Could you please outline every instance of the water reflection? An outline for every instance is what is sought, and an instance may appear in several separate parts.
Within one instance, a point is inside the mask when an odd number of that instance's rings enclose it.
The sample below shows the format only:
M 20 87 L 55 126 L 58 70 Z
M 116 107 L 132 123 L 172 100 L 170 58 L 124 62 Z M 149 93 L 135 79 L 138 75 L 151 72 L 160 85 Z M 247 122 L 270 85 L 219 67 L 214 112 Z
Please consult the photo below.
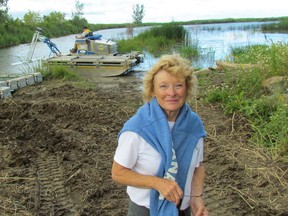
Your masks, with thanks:
M 224 60 L 230 57 L 231 52 L 231 48 L 240 47 L 249 45 L 260 44 L 268 44 L 280 42 L 288 42 L 288 34 L 273 33 L 262 33 L 260 28 L 263 23 L 257 22 L 250 23 L 236 23 L 216 24 L 194 25 L 190 25 L 184 26 L 190 33 L 191 40 L 197 41 L 199 43 L 201 56 L 198 60 L 193 61 L 193 66 L 203 68 L 207 67 L 214 66 L 217 60 Z
M 237 47 L 255 44 L 269 44 L 279 42 L 288 42 L 288 34 L 273 33 L 262 33 L 260 30 L 260 26 L 264 23 L 256 22 L 252 22 L 250 23 L 238 23 L 216 24 L 194 25 L 187 25 L 183 26 L 189 31 L 190 36 L 189 40 L 198 43 L 201 55 L 199 59 L 192 61 L 194 67 L 199 68 L 211 67 L 214 66 L 217 60 L 224 60 L 229 57 L 232 47 Z M 12 63 L 19 62 L 23 62 L 26 58 L 29 52 L 30 44 L 24 44 L 0 50 L 0 76 L 3 75 L 28 72 L 32 70 L 39 65 L 39 61 L 35 60 L 34 64 L 21 64 L 12 66 Z M 70 49 L 74 46 L 74 41 L 76 34 L 63 37 L 55 38 L 51 39 L 63 54 L 68 53 Z M 117 29 L 110 29 L 97 31 L 96 33 L 102 35 L 102 37 L 113 40 L 118 39 L 125 39 L 129 37 L 126 28 L 119 28 Z M 34 57 L 36 59 L 47 58 L 51 53 L 47 45 L 42 42 L 38 42 L 35 50 Z M 158 60 L 148 53 L 145 53 L 144 63 L 140 64 L 136 69 L 138 71 L 146 71 Z M 134 28 L 133 35 L 135 36 L 141 32 L 145 31 L 148 27 L 142 27 L 140 28 Z

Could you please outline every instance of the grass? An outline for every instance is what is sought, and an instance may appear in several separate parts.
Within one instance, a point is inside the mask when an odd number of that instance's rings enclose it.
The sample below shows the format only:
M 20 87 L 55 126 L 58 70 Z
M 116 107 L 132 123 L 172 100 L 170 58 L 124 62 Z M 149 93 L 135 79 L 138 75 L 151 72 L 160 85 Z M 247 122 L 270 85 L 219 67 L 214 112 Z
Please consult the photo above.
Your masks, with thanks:
M 263 74 L 268 78 L 269 76 L 278 75 L 283 76 L 287 75 L 288 61 L 287 63 L 288 55 L 288 45 L 284 43 L 272 43 L 272 45 L 258 45 L 248 46 L 241 48 L 237 48 L 233 49 L 234 61 L 236 63 L 247 63 L 263 65 L 267 71 Z
M 184 43 L 187 36 L 187 32 L 184 27 L 173 22 L 165 24 L 153 27 L 146 31 L 141 33 L 135 37 L 127 40 L 122 39 L 117 41 L 118 45 L 118 51 L 122 53 L 126 53 L 132 50 L 136 50 L 147 51 L 153 55 L 158 56 L 164 53 L 171 52 L 171 50 L 174 46 L 178 46 Z M 191 49 L 188 48 L 182 52 L 185 52 L 191 54 Z M 188 46 L 186 45 L 187 48 L 190 44 Z
M 287 32 L 288 30 L 288 17 L 282 17 L 279 22 L 275 23 L 269 24 L 264 25 L 261 27 L 263 32 Z
M 285 78 L 287 86 L 288 70 L 288 65 L 287 61 L 288 55 L 288 44 L 276 43 L 271 45 L 255 45 L 238 48 L 233 50 L 234 60 L 235 63 L 247 63 L 259 65 L 258 67 L 245 70 L 241 69 L 225 71 L 225 85 L 222 85 L 209 91 L 207 99 L 210 103 L 215 102 L 221 102 L 226 113 L 231 114 L 235 112 L 245 116 L 248 120 L 253 131 L 251 141 L 269 149 L 275 153 L 288 156 L 288 106 L 287 87 L 285 87 Z M 280 88 L 280 91 L 271 92 L 264 88 L 262 84 L 264 80 L 274 76 L 280 76 L 284 77 L 284 87 Z
M 194 59 L 199 57 L 200 55 L 200 53 L 201 47 L 200 47 L 198 39 L 191 40 L 187 39 L 191 37 L 189 35 L 187 32 L 186 36 L 186 40 L 185 38 L 184 44 L 183 44 L 178 48 L 178 52 L 185 58 L 190 59 L 194 58 Z
M 233 114 L 237 113 L 246 117 L 254 134 L 251 137 L 251 141 L 269 149 L 275 153 L 288 156 L 288 107 L 287 103 L 288 99 L 286 90 L 272 93 L 263 88 L 262 83 L 265 79 L 275 76 L 284 76 L 287 80 L 288 70 L 288 45 L 283 43 L 273 43 L 270 45 L 254 45 L 237 48 L 233 48 L 233 59 L 234 63 L 247 64 L 253 64 L 257 66 L 250 69 L 241 69 L 225 71 L 225 84 L 211 89 L 207 95 L 207 99 L 210 103 L 219 102 L 223 105 L 224 111 L 228 114 Z M 176 50 L 183 56 L 187 58 L 198 57 L 201 49 L 197 41 L 187 41 L 187 33 L 183 27 L 173 22 L 164 25 L 151 28 L 135 37 L 127 40 L 118 40 L 118 51 L 125 53 L 134 50 L 140 50 L 149 52 L 156 56 Z M 56 67 L 42 73 L 45 77 L 54 79 L 54 78 L 66 80 L 75 80 L 80 79 L 75 74 L 62 67 Z
M 67 67 L 61 66 L 55 66 L 47 68 L 42 68 L 40 71 L 43 76 L 46 78 L 44 79 L 60 79 L 64 81 L 79 81 L 80 79 L 80 77 L 72 71 L 70 71 Z

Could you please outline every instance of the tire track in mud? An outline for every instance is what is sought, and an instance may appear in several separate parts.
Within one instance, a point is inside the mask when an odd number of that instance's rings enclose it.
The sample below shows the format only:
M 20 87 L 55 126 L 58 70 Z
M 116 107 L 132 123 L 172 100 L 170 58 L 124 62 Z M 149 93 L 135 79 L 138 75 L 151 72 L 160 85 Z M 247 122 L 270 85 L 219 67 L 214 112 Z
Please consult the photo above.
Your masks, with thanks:
M 205 166 L 206 168 L 206 178 L 204 190 L 204 196 L 207 208 L 208 208 L 210 216 L 214 216 L 223 215 L 228 216 L 241 215 L 245 216 L 252 215 L 250 209 L 236 193 L 232 189 L 231 185 L 234 185 L 233 178 L 242 178 L 236 174 L 238 169 L 236 165 L 232 165 L 228 166 L 225 164 L 232 164 L 234 163 L 223 155 L 221 155 L 221 159 L 214 157 L 221 149 L 217 147 L 213 148 L 214 143 L 208 139 L 205 145 L 209 145 L 211 149 L 206 151 L 207 157 L 206 155 L 207 162 Z M 233 175 L 229 169 L 235 169 L 235 174 Z M 223 169 L 219 169 L 220 166 Z
M 64 187 L 63 174 L 61 166 L 59 164 L 56 156 L 50 156 L 43 158 L 38 158 L 37 163 L 37 174 L 36 172 L 37 178 L 35 190 L 36 196 L 35 204 L 39 216 L 50 215 L 56 216 L 65 215 L 76 215 L 75 211 L 69 197 L 69 195 Z

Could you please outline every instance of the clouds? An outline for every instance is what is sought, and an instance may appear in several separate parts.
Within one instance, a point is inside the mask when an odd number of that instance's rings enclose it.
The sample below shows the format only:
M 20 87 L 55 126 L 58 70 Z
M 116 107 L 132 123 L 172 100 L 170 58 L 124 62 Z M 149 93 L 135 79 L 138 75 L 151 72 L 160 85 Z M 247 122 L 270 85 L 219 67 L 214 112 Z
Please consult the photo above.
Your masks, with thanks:
M 9 11 L 14 12 L 23 12 L 21 11 L 27 12 L 28 10 L 38 12 L 46 11 L 51 10 L 55 10 L 60 11 L 67 8 L 73 1 L 67 0 L 63 0 L 59 1 L 55 0 L 44 1 L 38 0 L 21 0 L 23 1 L 15 0 L 8 0 L 8 5 L 10 9 Z M 74 7 L 74 3 L 72 6 Z
M 243 0 L 239 1 L 223 0 L 177 0 L 173 1 L 161 0 L 141 0 L 137 1 L 131 0 L 80 0 L 79 2 L 84 4 L 84 17 L 91 23 L 123 23 L 132 22 L 132 17 L 133 5 L 139 4 L 143 4 L 145 9 L 145 14 L 143 22 L 159 22 L 182 21 L 205 19 L 236 18 L 271 17 L 287 16 L 288 7 L 286 1 L 286 0 Z M 51 0 L 47 1 L 41 0 L 9 0 L 8 3 L 10 15 L 15 18 L 22 18 L 24 14 L 30 11 L 38 12 L 41 16 L 46 15 L 53 11 L 62 12 L 66 13 L 66 17 L 70 18 L 72 11 L 75 11 L 75 6 L 76 0 Z

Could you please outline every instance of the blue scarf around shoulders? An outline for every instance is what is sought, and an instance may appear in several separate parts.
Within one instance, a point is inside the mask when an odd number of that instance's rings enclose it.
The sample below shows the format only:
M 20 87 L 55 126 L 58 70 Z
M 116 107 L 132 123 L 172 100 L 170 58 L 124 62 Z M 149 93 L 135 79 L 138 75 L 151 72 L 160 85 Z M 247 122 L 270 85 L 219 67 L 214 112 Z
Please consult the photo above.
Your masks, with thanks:
M 175 150 L 178 164 L 178 171 L 176 177 L 176 181 L 183 191 L 184 191 L 187 176 L 190 165 L 192 159 L 193 151 L 200 138 L 207 136 L 202 122 L 198 115 L 192 111 L 188 105 L 184 104 L 181 108 L 172 131 L 170 131 L 167 116 L 154 97 L 151 101 L 146 103 L 138 109 L 137 113 L 128 120 L 124 125 L 118 136 L 118 138 L 123 131 L 132 131 L 138 134 L 156 150 L 160 153 L 162 159 L 156 176 L 163 178 L 165 174 L 171 166 L 172 154 L 172 143 Z M 150 216 L 178 216 L 178 210 L 174 204 L 165 199 L 159 199 L 159 191 L 152 189 L 150 195 Z

